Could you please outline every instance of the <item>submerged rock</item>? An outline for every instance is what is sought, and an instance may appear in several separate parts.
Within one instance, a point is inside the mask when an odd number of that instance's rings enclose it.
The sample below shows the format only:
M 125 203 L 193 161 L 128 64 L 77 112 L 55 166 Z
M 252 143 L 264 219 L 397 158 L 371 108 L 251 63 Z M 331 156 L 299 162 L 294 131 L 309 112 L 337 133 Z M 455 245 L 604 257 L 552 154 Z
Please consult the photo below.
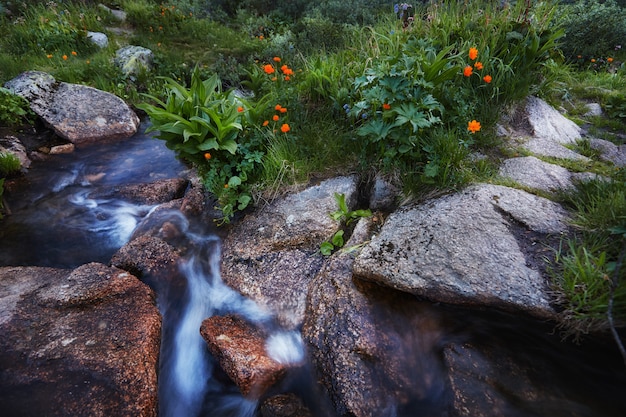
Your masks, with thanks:
M 0 354 L 0 405 L 4 415 L 97 416 L 157 416 L 157 372 L 160 341 L 161 319 L 155 304 L 154 294 L 149 287 L 127 272 L 100 264 L 92 263 L 70 270 L 35 267 L 0 267 Z

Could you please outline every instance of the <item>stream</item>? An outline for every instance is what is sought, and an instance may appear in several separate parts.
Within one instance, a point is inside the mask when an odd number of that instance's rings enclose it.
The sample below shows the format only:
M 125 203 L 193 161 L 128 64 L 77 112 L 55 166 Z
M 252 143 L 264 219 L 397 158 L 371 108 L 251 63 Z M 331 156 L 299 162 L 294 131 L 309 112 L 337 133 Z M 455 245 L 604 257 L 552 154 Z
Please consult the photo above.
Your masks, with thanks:
M 7 202 L 13 214 L 0 221 L 0 266 L 22 265 L 73 268 L 89 262 L 109 264 L 113 254 L 126 243 L 135 229 L 142 226 L 154 206 L 135 204 L 116 198 L 89 198 L 95 188 L 176 178 L 186 169 L 162 142 L 140 132 L 131 138 L 117 142 L 80 148 L 71 154 L 55 156 L 50 162 L 33 164 L 27 176 L 26 184 L 19 193 L 7 195 Z M 429 343 L 414 343 L 416 349 L 409 354 L 422 360 L 429 376 L 415 375 L 416 380 L 428 379 L 431 389 L 427 400 L 408 401 L 403 407 L 391 406 L 385 416 L 445 417 L 451 415 L 453 396 L 447 376 L 442 367 L 442 346 L 448 344 L 496 347 L 534 371 L 530 374 L 541 380 L 539 386 L 557 387 L 550 391 L 559 393 L 554 399 L 538 405 L 530 397 L 528 405 L 520 402 L 520 397 L 512 392 L 504 415 L 518 417 L 553 416 L 624 417 L 626 413 L 626 369 L 610 338 L 577 344 L 562 341 L 556 331 L 548 324 L 485 311 L 472 311 L 420 302 L 418 307 L 429 325 L 412 333 Z M 283 331 L 253 302 L 226 286 L 219 277 L 220 239 L 210 225 L 201 225 L 173 209 L 160 215 L 160 219 L 174 224 L 182 231 L 191 249 L 180 271 L 180 281 L 166 284 L 148 276 L 144 279 L 155 291 L 163 322 L 159 377 L 159 415 L 163 417 L 252 417 L 258 415 L 258 402 L 243 397 L 212 357 L 198 331 L 203 319 L 218 314 L 236 313 L 273 331 L 267 345 L 270 356 L 281 362 L 301 362 L 307 355 L 298 332 Z M 290 392 L 299 392 L 313 410 L 316 402 L 328 403 L 328 399 L 315 396 L 315 382 L 308 365 L 288 382 Z

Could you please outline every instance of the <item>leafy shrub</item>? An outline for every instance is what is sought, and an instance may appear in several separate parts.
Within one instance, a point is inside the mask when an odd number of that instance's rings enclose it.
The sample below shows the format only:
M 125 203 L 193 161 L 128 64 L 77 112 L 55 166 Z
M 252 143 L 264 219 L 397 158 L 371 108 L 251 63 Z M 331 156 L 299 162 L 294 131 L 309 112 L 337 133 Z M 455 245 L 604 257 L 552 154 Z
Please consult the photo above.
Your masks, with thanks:
M 619 6 L 612 0 L 601 2 L 590 0 L 580 0 L 574 4 L 562 6 L 560 16 L 566 35 L 562 41 L 561 48 L 566 58 L 572 62 L 577 62 L 581 59 L 585 62 L 603 57 L 611 56 L 619 46 L 626 47 L 626 9 Z
M 14 94 L 8 89 L 0 87 L 0 125 L 9 126 L 17 126 L 32 121 L 35 116 L 31 109 L 30 109 L 28 101 L 19 96 Z
M 158 138 L 166 141 L 166 145 L 185 161 L 197 167 L 204 178 L 205 185 L 217 197 L 224 217 L 222 221 L 228 221 L 235 211 L 245 209 L 251 201 L 250 186 L 258 172 L 263 152 L 259 136 L 252 134 L 258 124 L 261 114 L 255 105 L 236 95 L 235 90 L 223 91 L 217 74 L 203 81 L 197 66 L 191 77 L 191 84 L 188 89 L 171 78 L 163 77 L 166 82 L 166 100 L 162 101 L 157 97 L 145 95 L 157 105 L 145 103 L 137 105 L 150 116 L 152 124 L 147 131 L 158 131 Z M 258 105 L 258 109 L 264 110 L 268 102 L 261 100 Z

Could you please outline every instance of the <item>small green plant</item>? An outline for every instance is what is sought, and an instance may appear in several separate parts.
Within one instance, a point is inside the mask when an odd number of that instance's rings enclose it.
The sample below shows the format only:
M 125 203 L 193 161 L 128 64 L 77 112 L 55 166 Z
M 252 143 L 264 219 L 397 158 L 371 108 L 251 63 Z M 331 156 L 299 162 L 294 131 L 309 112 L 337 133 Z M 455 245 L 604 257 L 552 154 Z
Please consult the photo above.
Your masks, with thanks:
M 348 226 L 356 219 L 364 217 L 370 217 L 372 214 L 369 209 L 364 209 L 350 210 L 347 205 L 345 197 L 345 194 L 334 193 L 334 197 L 339 209 L 329 214 L 332 219 L 340 222 L 346 226 Z M 336 249 L 343 247 L 344 243 L 344 230 L 338 230 L 333 236 L 330 241 L 323 242 L 320 246 L 320 251 L 323 255 L 328 256 Z
M 330 216 L 333 220 L 343 222 L 347 225 L 349 225 L 355 220 L 362 217 L 369 217 L 372 215 L 371 211 L 367 209 L 349 210 L 346 201 L 345 194 L 334 193 L 334 197 L 338 205 L 338 209 L 330 214 Z
M 335 249 L 343 247 L 344 243 L 344 231 L 339 229 L 333 236 L 330 241 L 323 242 L 320 246 L 320 252 L 325 256 L 330 256 Z
M 22 124 L 30 123 L 34 120 L 35 116 L 29 106 L 29 104 L 26 100 L 19 96 L 14 94 L 6 88 L 0 87 L 0 126 L 18 126 Z
M 11 153 L 5 152 L 7 153 L 0 153 L 0 176 L 5 177 L 13 175 L 19 172 L 21 168 L 21 162 L 16 156 Z

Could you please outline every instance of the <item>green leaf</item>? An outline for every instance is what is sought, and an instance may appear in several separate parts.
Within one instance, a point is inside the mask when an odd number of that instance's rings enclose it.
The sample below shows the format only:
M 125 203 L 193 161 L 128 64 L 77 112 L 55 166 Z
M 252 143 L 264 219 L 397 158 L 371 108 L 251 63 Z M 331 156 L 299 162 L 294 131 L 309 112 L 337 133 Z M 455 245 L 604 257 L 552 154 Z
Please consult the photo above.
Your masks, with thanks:
M 234 188 L 240 185 L 241 185 L 242 182 L 239 176 L 233 176 L 229 179 L 228 184 L 229 188 Z
M 323 242 L 320 246 L 320 252 L 325 256 L 329 256 L 331 255 L 334 248 L 333 244 L 329 242 Z
M 344 231 L 342 230 L 338 230 L 333 236 L 331 240 L 331 243 L 336 247 L 342 247 L 344 244 L 344 240 L 343 235 L 344 237 Z

